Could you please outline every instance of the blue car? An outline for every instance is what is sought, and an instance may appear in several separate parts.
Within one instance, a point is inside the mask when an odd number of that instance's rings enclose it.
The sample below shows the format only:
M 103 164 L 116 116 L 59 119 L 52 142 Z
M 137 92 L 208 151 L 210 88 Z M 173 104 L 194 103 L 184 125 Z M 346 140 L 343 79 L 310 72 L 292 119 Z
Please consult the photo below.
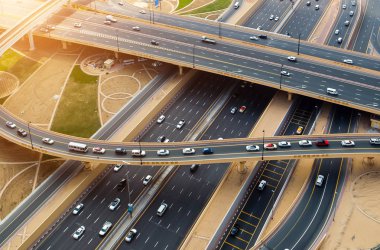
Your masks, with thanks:
M 203 150 L 203 154 L 213 154 L 213 152 L 212 148 L 204 148 Z

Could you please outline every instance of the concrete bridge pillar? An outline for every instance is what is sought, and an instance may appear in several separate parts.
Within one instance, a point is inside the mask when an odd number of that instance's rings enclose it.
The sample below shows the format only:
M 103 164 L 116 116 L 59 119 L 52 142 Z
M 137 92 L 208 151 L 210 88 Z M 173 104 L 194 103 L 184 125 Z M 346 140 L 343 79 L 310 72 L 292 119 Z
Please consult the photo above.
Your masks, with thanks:
M 240 162 L 239 161 L 238 168 L 238 173 L 243 174 L 245 174 L 247 172 L 247 168 L 245 164 L 247 163 L 244 161 Z
M 32 32 L 29 32 L 28 35 L 30 48 L 28 49 L 31 51 L 35 50 L 35 46 Z
M 62 41 L 62 47 L 65 51 L 67 48 L 67 43 L 64 41 Z
M 183 75 L 183 67 L 182 66 L 178 66 L 179 68 L 179 74 L 182 75 Z
M 288 91 L 288 101 L 291 101 L 292 99 L 292 93 L 289 93 Z
M 116 59 L 119 59 L 119 53 L 115 51 L 114 54 Z

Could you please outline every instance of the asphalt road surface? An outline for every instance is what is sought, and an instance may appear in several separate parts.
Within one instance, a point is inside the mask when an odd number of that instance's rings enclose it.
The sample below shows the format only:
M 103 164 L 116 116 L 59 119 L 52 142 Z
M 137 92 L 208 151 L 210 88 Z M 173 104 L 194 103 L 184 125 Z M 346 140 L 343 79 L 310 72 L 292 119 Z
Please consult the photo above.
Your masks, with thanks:
M 190 229 L 195 222 L 228 168 L 229 164 L 202 164 L 196 172 L 192 173 L 188 170 L 190 166 L 182 166 L 177 169 L 172 178 L 168 181 L 155 198 L 149 205 L 144 213 L 132 227 L 138 231 L 138 234 L 133 242 L 127 244 L 122 238 L 117 249 L 152 249 L 157 247 L 159 249 L 178 249 Z M 209 139 L 246 137 L 249 133 L 256 122 L 260 117 L 275 92 L 267 88 L 245 84 L 239 84 L 234 90 L 232 95 L 227 103 L 223 107 L 215 118 L 212 123 L 202 135 L 200 140 Z M 169 206 L 163 217 L 157 216 L 157 209 L 163 201 Z M 234 106 L 238 108 L 244 104 L 247 108 L 243 114 L 238 111 L 234 114 L 231 114 L 231 110 Z
M 85 205 L 83 211 L 77 216 L 72 215 L 70 211 L 63 221 L 62 220 L 47 237 L 43 238 L 37 249 L 93 249 L 100 244 L 103 238 L 99 237 L 98 232 L 105 221 L 110 221 L 115 225 L 121 216 L 127 212 L 127 204 L 132 201 L 132 204 L 146 187 L 142 184 L 142 180 L 149 174 L 155 178 L 160 168 L 156 167 L 125 166 L 120 171 L 116 173 L 109 169 L 107 174 L 81 202 Z M 163 111 L 166 116 L 165 122 L 159 125 L 154 123 L 141 138 L 141 141 L 156 141 L 158 136 L 164 135 L 172 141 L 180 141 L 184 139 L 187 133 L 205 113 L 208 108 L 227 85 L 225 77 L 213 76 L 203 74 L 195 78 L 193 83 L 179 96 L 173 104 Z M 123 178 L 129 178 L 129 182 L 131 201 L 128 201 L 128 191 L 126 187 L 121 190 L 117 190 L 117 184 Z M 86 229 L 85 234 L 77 241 L 70 236 L 83 224 Z M 121 205 L 114 211 L 110 211 L 107 207 L 115 197 L 121 198 Z M 187 122 L 184 128 L 180 130 L 174 128 L 180 119 L 185 119 Z
M 272 211 L 272 207 L 280 192 L 295 162 L 288 160 L 279 160 L 277 161 L 266 161 L 259 164 L 260 169 L 256 175 L 250 186 L 251 190 L 247 199 L 242 201 L 245 204 L 239 212 L 237 217 L 233 218 L 232 226 L 236 226 L 240 228 L 238 235 L 232 237 L 230 234 L 232 227 L 226 229 L 227 233 L 226 237 L 222 240 L 222 245 L 218 246 L 219 249 L 250 249 L 255 243 L 262 230 L 265 223 L 268 217 Z M 308 98 L 301 98 L 296 105 L 289 119 L 283 125 L 280 135 L 294 135 L 300 125 L 304 128 L 301 133 L 308 133 L 310 130 L 321 105 L 321 101 Z M 268 184 L 266 188 L 262 191 L 257 189 L 257 185 L 262 180 L 266 180 Z
M 314 162 L 311 180 L 298 205 L 293 211 L 288 219 L 269 240 L 265 245 L 270 249 L 309 249 L 315 242 L 317 238 L 326 225 L 327 220 L 330 216 L 334 216 L 334 210 L 336 205 L 337 195 L 341 191 L 347 169 L 347 161 L 344 159 L 319 159 Z M 328 130 L 329 133 L 337 133 L 354 132 L 356 124 L 357 111 L 351 110 L 344 107 L 337 106 Z M 325 179 L 323 185 L 319 187 L 315 185 L 317 175 L 324 175 Z

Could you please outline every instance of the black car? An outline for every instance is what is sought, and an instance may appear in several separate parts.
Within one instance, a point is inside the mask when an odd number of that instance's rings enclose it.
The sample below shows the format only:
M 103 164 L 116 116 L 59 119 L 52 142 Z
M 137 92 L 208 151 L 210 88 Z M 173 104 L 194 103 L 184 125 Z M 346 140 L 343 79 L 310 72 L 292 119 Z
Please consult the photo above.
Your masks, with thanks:
M 191 164 L 190 171 L 191 172 L 195 172 L 198 168 L 200 165 L 198 164 L 193 164 L 192 166 Z
M 154 40 L 152 40 L 151 43 L 153 45 L 159 45 L 159 42 Z
M 124 148 L 116 148 L 115 151 L 116 154 L 121 155 L 126 155 L 127 154 L 127 150 Z
M 240 229 L 238 225 L 235 225 L 231 230 L 230 234 L 231 236 L 235 236 L 239 233 Z
M 126 185 L 127 184 L 127 180 L 123 178 L 118 184 L 117 187 L 118 191 L 119 190 L 123 189 Z
M 157 142 L 164 142 L 166 139 L 166 137 L 162 135 L 157 138 Z
M 262 39 L 267 39 L 267 35 L 261 34 L 257 36 Z

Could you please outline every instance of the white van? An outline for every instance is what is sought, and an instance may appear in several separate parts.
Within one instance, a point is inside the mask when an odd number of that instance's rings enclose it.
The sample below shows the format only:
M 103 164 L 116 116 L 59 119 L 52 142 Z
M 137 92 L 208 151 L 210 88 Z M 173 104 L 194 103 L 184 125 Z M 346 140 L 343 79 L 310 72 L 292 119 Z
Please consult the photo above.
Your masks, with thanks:
M 166 203 L 162 203 L 159 208 L 158 207 L 157 214 L 158 216 L 162 216 L 165 212 L 168 206 Z
M 327 88 L 326 90 L 328 94 L 333 95 L 338 95 L 338 93 L 336 89 L 332 88 Z
M 132 150 L 132 156 L 139 157 L 144 157 L 146 154 L 147 153 L 143 150 L 136 149 Z
M 234 9 L 238 9 L 240 5 L 240 3 L 239 2 L 235 2 L 234 7 Z

